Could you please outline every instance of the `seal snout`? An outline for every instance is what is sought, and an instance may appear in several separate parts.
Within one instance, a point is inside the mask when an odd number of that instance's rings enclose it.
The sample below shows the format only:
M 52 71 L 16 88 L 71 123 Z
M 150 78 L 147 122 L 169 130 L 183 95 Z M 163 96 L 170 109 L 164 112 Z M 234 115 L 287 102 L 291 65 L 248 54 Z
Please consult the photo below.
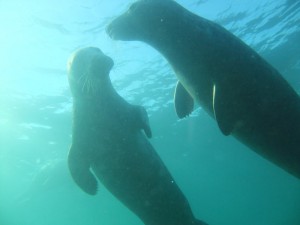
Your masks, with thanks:
M 87 71 L 88 76 L 91 76 L 91 78 L 95 79 L 99 78 L 100 79 L 105 77 L 108 76 L 110 71 L 114 65 L 114 61 L 108 56 L 102 53 L 101 55 L 94 55 L 90 60 L 89 65 Z
M 105 55 L 105 57 L 104 62 L 108 71 L 109 72 L 112 68 L 114 65 L 114 61 L 113 61 L 111 57 L 110 59 L 110 57 Z
M 119 17 L 110 22 L 110 23 L 106 28 L 106 32 L 111 39 L 116 40 L 120 40 L 125 41 L 129 40 L 136 39 L 139 32 L 137 32 L 139 29 L 139 22 L 135 20 L 134 16 L 126 13 Z
M 120 35 L 126 32 L 124 27 L 128 27 L 127 28 L 129 27 L 127 26 L 122 25 L 120 20 L 119 18 L 114 20 L 106 27 L 106 32 L 111 39 L 116 40 L 120 40 L 122 35 Z

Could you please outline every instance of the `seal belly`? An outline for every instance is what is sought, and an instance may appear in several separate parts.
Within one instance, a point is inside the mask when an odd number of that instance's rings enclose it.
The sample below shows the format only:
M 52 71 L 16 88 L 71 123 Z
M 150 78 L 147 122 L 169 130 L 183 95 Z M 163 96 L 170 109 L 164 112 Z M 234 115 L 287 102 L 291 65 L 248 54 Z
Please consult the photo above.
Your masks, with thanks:
M 136 133 L 131 139 L 127 139 L 122 145 L 122 150 L 118 154 L 116 149 L 112 150 L 101 159 L 96 159 L 96 163 L 92 163 L 92 169 L 99 179 L 115 196 L 140 217 L 145 224 L 154 225 L 172 225 L 193 224 L 194 219 L 189 205 L 187 201 L 180 190 L 172 177 L 152 146 L 142 133 Z

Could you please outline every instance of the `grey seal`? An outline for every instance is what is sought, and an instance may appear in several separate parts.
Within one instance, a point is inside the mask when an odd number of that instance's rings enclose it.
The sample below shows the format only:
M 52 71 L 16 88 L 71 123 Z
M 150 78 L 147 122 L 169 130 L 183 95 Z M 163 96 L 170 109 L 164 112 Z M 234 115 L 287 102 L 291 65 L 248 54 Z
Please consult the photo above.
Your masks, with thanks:
M 132 4 L 126 12 L 115 19 L 108 25 L 107 32 L 112 39 L 127 41 L 141 41 L 150 45 L 160 52 L 168 61 L 174 70 L 179 81 L 175 93 L 175 106 L 177 114 L 181 119 L 191 113 L 194 107 L 194 100 L 212 117 L 216 120 L 219 128 L 224 135 L 232 135 L 256 152 L 296 177 L 300 179 L 300 98 L 280 73 L 267 62 L 258 54 L 242 41 L 220 25 L 199 16 L 187 10 L 174 1 L 170 0 L 141 0 Z
M 104 54 L 99 48 L 90 47 L 78 50 L 71 56 L 68 65 L 68 75 L 70 88 L 73 96 L 73 121 L 72 142 L 68 157 L 69 170 L 76 184 L 85 192 L 91 195 L 95 195 L 97 191 L 97 179 L 116 197 L 133 212 L 147 225 L 202 225 L 207 224 L 195 218 L 188 202 L 168 170 L 147 138 L 152 135 L 146 110 L 141 106 L 129 104 L 114 89 L 109 76 L 110 71 L 114 63 L 112 59 Z

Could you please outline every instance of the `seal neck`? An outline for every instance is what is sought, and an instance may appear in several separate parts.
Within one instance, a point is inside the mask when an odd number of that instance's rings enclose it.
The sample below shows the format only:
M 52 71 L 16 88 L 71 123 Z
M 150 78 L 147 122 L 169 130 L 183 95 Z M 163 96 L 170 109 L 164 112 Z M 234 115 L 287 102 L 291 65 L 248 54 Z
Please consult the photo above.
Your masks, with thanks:
M 80 85 L 76 85 L 75 81 L 69 81 L 73 98 L 74 98 L 74 100 L 94 101 L 98 101 L 104 99 L 109 99 L 116 95 L 117 94 L 114 88 L 108 75 L 106 76 L 108 77 L 102 77 L 101 80 L 96 80 L 92 83 L 88 84 L 90 85 L 89 87 Z

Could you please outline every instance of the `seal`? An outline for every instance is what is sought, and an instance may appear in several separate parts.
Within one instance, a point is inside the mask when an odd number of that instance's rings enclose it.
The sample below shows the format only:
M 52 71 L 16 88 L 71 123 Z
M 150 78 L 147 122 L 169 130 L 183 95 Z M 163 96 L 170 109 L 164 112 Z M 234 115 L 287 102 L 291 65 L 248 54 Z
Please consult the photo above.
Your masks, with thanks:
M 148 140 L 152 135 L 146 110 L 141 106 L 128 104 L 114 89 L 109 76 L 110 71 L 114 63 L 111 58 L 103 54 L 101 50 L 93 47 L 79 49 L 70 58 L 68 64 L 68 74 L 70 89 L 73 96 L 73 121 L 72 142 L 68 157 L 68 163 L 71 176 L 79 187 L 88 194 L 93 195 L 97 194 L 97 179 L 116 197 L 133 212 L 147 225 L 204 225 L 205 223 L 195 218 L 188 202 L 166 167 Z
M 247 45 L 238 38 L 221 26 L 190 12 L 172 0 L 141 0 L 132 4 L 129 10 L 112 21 L 107 28 L 107 33 L 112 39 L 127 41 L 141 41 L 150 45 L 160 52 L 169 62 L 179 80 L 175 93 L 175 106 L 177 114 L 180 118 L 188 116 L 194 108 L 194 99 L 212 117 L 216 120 L 219 128 L 224 135 L 232 135 L 256 152 L 296 177 L 300 178 L 300 100 L 297 94 L 279 72 Z

